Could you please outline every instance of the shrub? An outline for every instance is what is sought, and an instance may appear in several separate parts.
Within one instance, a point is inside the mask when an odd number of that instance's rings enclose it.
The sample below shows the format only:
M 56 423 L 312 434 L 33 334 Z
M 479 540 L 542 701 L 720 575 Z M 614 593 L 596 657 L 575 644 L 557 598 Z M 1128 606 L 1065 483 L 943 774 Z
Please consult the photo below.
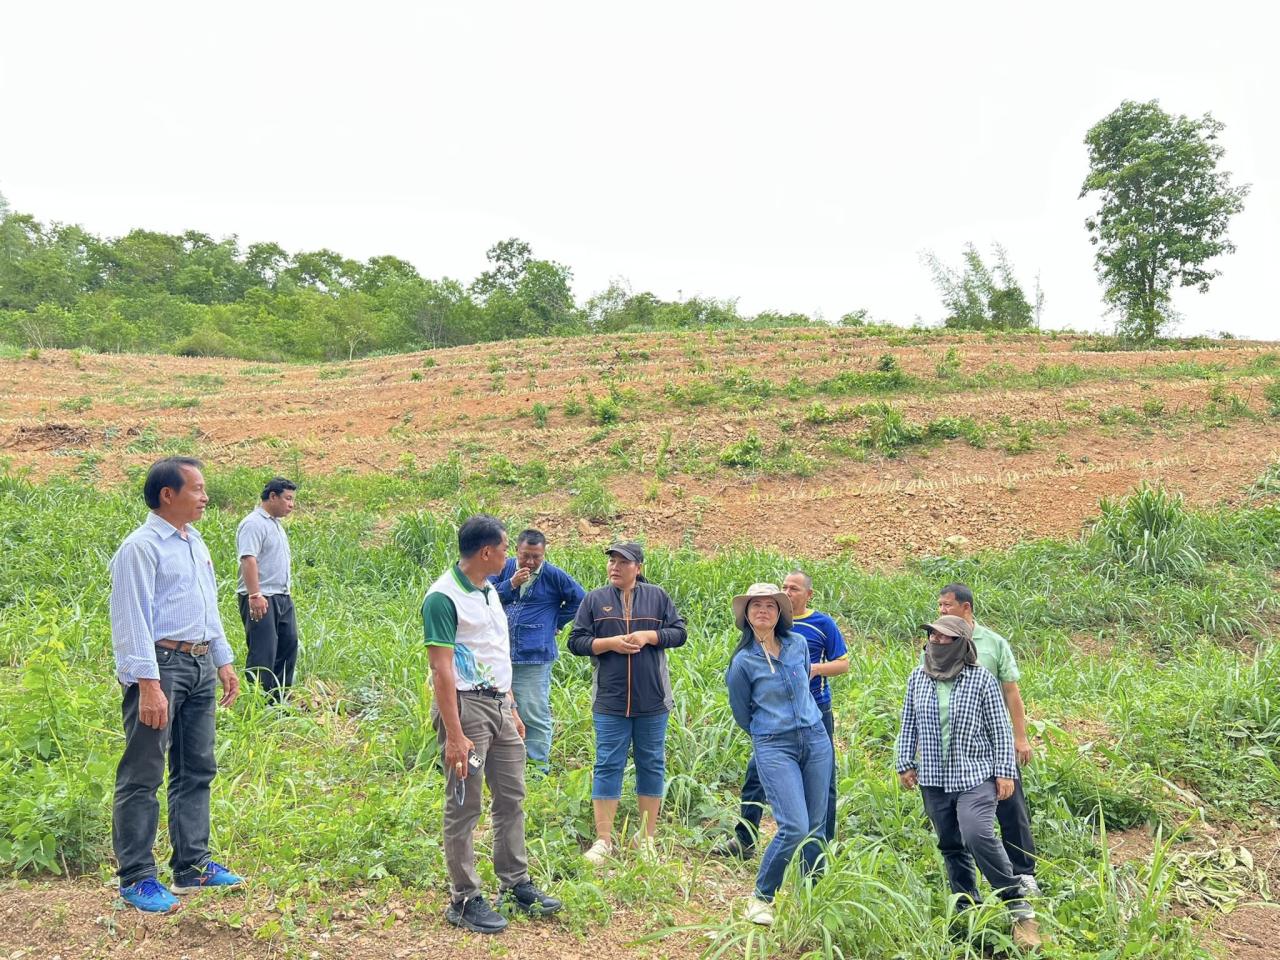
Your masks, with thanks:
M 726 445 L 721 451 L 719 458 L 720 462 L 731 467 L 759 469 L 763 464 L 764 457 L 763 444 L 754 431 L 748 433 L 744 440 Z
M 230 336 L 218 330 L 206 327 L 202 327 L 176 342 L 173 347 L 173 353 L 182 356 L 254 359 L 257 353 Z

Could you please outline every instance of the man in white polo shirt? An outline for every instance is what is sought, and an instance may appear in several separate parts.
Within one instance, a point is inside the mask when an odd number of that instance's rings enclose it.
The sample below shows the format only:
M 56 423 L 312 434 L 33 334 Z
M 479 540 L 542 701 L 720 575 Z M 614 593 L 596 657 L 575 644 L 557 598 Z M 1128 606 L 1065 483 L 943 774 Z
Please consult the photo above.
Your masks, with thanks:
M 298 651 L 297 622 L 291 595 L 291 554 L 288 536 L 281 521 L 294 510 L 296 485 L 288 479 L 277 477 L 267 483 L 261 495 L 261 503 L 239 523 L 236 535 L 236 546 L 239 559 L 238 604 L 247 639 L 246 676 L 250 682 L 257 682 L 271 699 L 282 700 L 292 685 Z
M 524 728 L 510 690 L 512 674 L 507 619 L 495 587 L 487 579 L 504 569 L 508 542 L 504 524 L 494 517 L 480 513 L 464 522 L 458 531 L 459 560 L 430 586 L 422 607 L 425 641 L 428 646 L 434 694 L 432 721 L 441 745 L 447 787 L 443 817 L 444 855 L 449 874 L 451 901 L 445 915 L 449 923 L 483 934 L 499 933 L 508 923 L 485 898 L 475 864 L 473 833 L 480 816 L 483 788 L 487 780 L 491 795 L 494 869 L 500 885 L 500 902 L 533 916 L 548 916 L 561 909 L 561 902 L 541 892 L 529 879 L 524 832 L 525 763 Z

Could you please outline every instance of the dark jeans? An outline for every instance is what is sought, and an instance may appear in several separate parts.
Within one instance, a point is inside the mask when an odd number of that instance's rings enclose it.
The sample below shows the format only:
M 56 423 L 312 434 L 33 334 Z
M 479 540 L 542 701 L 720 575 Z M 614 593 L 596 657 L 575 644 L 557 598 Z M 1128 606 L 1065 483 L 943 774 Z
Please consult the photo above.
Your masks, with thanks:
M 950 793 L 938 788 L 920 787 L 926 814 L 934 826 L 952 893 L 980 902 L 974 863 L 998 895 L 1015 915 L 1030 912 L 1003 846 L 995 834 L 996 790 L 993 778 L 963 792 Z
M 748 764 L 741 792 L 740 819 L 735 828 L 735 833 L 742 847 L 749 850 L 758 841 L 759 829 L 764 807 L 767 802 L 764 787 L 759 776 L 754 754 Z M 833 841 L 835 834 L 836 802 L 836 774 L 834 764 L 834 726 L 831 705 L 820 707 L 822 723 L 833 746 L 832 774 L 827 799 L 826 815 L 822 835 L 825 841 Z
M 762 900 L 771 901 L 782 882 L 787 866 L 799 848 L 806 871 L 812 871 L 818 859 L 832 767 L 833 748 L 829 737 L 819 724 L 809 727 L 753 739 L 757 769 L 773 812 L 778 829 L 763 855 L 757 877 L 755 895 Z
M 1031 827 L 1028 805 L 1023 788 L 1022 777 L 1015 779 L 1014 794 L 997 804 L 996 815 L 1000 828 L 1002 843 L 1015 874 L 1034 876 L 1036 867 L 1036 852 Z
M 264 692 L 279 700 L 293 684 L 298 650 L 298 639 L 294 604 L 289 594 L 266 596 L 268 607 L 265 617 L 258 621 L 251 620 L 248 597 L 242 594 L 238 598 L 240 614 L 245 627 L 248 650 L 246 662 L 246 677 L 251 682 L 259 682 Z
M 125 687 L 122 709 L 126 745 L 117 770 L 114 799 L 112 840 L 122 887 L 157 874 L 153 851 L 159 820 L 158 792 L 168 762 L 168 826 L 172 849 L 171 867 L 175 880 L 187 879 L 209 862 L 210 786 L 217 772 L 214 752 L 216 696 L 215 683 L 216 673 L 211 657 L 156 649 L 160 683 L 169 705 L 168 723 L 159 731 L 145 725 L 139 720 L 139 685 Z

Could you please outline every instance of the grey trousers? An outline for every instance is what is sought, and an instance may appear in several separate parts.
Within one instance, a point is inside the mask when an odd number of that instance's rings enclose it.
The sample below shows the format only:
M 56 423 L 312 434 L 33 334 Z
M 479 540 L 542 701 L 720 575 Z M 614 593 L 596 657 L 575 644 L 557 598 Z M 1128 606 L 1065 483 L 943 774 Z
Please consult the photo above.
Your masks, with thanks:
M 1020 882 L 1014 874 L 1003 845 L 995 833 L 996 793 L 994 780 L 988 780 L 964 792 L 949 793 L 939 788 L 920 787 L 925 810 L 937 833 L 939 850 L 943 857 L 952 893 L 980 901 L 974 863 L 998 895 L 1015 915 L 1031 912 L 1023 897 Z
M 145 725 L 139 720 L 139 685 L 125 687 L 122 706 L 126 745 L 117 770 L 113 808 L 112 840 L 121 887 L 158 875 L 153 853 L 159 818 L 158 792 L 168 765 L 168 826 L 172 849 L 171 867 L 175 880 L 187 880 L 209 862 L 210 808 L 210 786 L 217 771 L 214 751 L 216 695 L 216 673 L 211 657 L 156 649 L 160 684 L 169 704 L 168 723 L 159 731 Z
M 457 903 L 482 893 L 481 880 L 475 868 L 474 831 L 481 815 L 483 787 L 488 782 L 491 799 L 493 861 L 501 892 L 528 880 L 524 826 L 525 770 L 526 756 L 524 743 L 516 731 L 509 701 L 461 693 L 458 698 L 462 731 L 472 742 L 481 767 L 471 770 L 465 781 L 458 782 L 452 769 L 444 770 L 446 785 L 443 819 L 444 854 L 450 880 L 451 898 Z M 432 704 L 432 721 L 443 753 L 448 739 L 437 706 Z

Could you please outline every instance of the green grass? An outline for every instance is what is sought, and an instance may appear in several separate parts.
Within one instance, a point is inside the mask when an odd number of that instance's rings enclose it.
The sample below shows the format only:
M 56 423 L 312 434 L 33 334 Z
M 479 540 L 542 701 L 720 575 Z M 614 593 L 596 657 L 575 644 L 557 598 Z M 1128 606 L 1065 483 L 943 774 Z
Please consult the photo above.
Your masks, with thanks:
M 1265 829 L 1280 793 L 1280 650 L 1269 630 L 1278 609 L 1273 573 L 1280 564 L 1280 513 L 1269 472 L 1250 507 L 1197 512 L 1157 489 L 1107 504 L 1098 525 L 1077 541 L 1047 540 L 969 557 L 922 557 L 902 571 L 866 572 L 842 557 L 813 561 L 737 546 L 710 555 L 651 546 L 646 574 L 669 590 L 689 623 L 690 642 L 669 656 L 677 701 L 667 744 L 670 784 L 661 833 L 667 862 L 651 870 L 625 863 L 613 874 L 592 874 L 579 859 L 591 832 L 589 789 L 593 753 L 588 660 L 562 655 L 553 672 L 556 774 L 529 784 L 528 819 L 533 876 L 568 901 L 567 929 L 587 932 L 621 906 L 641 907 L 654 938 L 694 914 L 719 933 L 708 949 L 722 956 L 949 957 L 942 867 L 917 796 L 897 789 L 890 758 L 905 677 L 916 660 L 916 624 L 933 613 L 937 586 L 956 578 L 974 585 L 982 618 L 1012 639 L 1021 662 L 1023 691 L 1042 746 L 1026 777 L 1048 898 L 1041 906 L 1057 957 L 1200 957 L 1191 922 L 1170 912 L 1192 872 L 1170 839 L 1150 864 L 1111 862 L 1103 828 L 1156 824 L 1198 835 L 1201 817 Z M 459 495 L 466 463 L 456 456 L 423 470 L 412 462 L 390 475 L 303 477 L 300 512 L 290 521 L 303 645 L 301 672 L 307 709 L 277 712 L 251 692 L 219 720 L 219 778 L 213 790 L 214 845 L 280 902 L 281 924 L 316 925 L 315 903 L 347 891 L 378 899 L 438 886 L 444 877 L 438 828 L 443 789 L 429 717 L 431 696 L 417 613 L 427 584 L 451 561 L 457 520 L 484 504 L 499 510 L 520 497 Z M 0 566 L 0 869 L 19 872 L 85 872 L 107 879 L 111 783 L 121 743 L 118 688 L 112 677 L 105 565 L 120 540 L 145 514 L 137 494 L 66 480 L 41 485 L 0 474 L 0 530 L 10 562 Z M 835 683 L 840 801 L 833 867 L 812 891 L 788 883 L 772 931 L 754 930 L 708 899 L 711 885 L 747 894 L 753 868 L 709 862 L 706 851 L 729 822 L 749 743 L 731 722 L 722 677 L 734 638 L 728 599 L 752 581 L 778 579 L 799 561 L 816 577 L 819 606 L 845 624 L 856 668 Z M 254 502 L 262 477 L 248 470 L 210 473 L 211 507 L 201 526 L 221 578 L 222 617 L 241 652 L 234 602 L 234 526 Z M 591 588 L 604 582 L 599 544 L 554 541 L 552 559 Z M 443 497 L 450 506 L 385 522 L 382 504 L 407 492 Z M 973 917 L 974 931 L 998 947 L 1008 925 L 991 905 Z M 487 462 L 495 483 L 525 477 L 519 464 Z M 599 498 L 604 485 L 590 475 L 577 481 L 575 497 Z M 1083 652 L 1081 638 L 1106 641 L 1107 655 Z M 635 817 L 634 798 L 625 798 L 619 818 Z

